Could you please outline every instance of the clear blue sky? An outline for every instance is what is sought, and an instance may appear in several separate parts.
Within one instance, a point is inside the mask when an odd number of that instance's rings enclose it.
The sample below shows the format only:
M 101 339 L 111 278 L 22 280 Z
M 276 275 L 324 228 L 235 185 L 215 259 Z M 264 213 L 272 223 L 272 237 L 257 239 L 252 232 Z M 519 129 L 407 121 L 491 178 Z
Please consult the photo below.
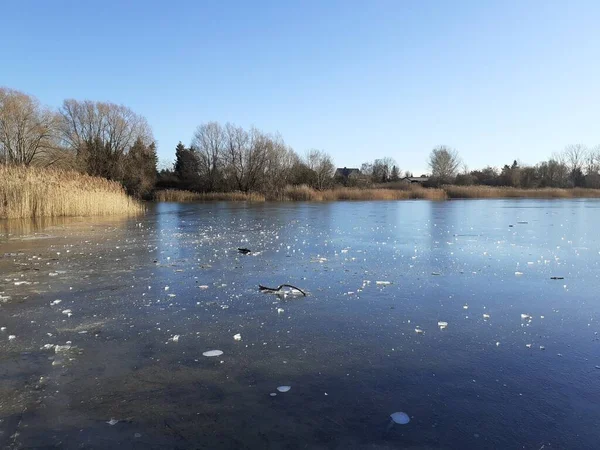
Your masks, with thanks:
M 515 159 L 534 164 L 571 143 L 600 144 L 600 1 L 554 1 L 305 1 L 51 1 L 6 0 L 2 2 L 0 85 L 26 91 L 50 106 L 59 106 L 64 98 L 102 100 L 125 104 L 148 118 L 158 142 L 160 159 L 172 159 L 179 139 L 188 145 L 196 125 L 213 119 L 280 133 L 300 154 L 312 147 L 330 152 L 338 166 L 358 166 L 362 161 L 384 156 L 396 158 L 402 170 L 424 171 L 429 150 L 441 143 L 456 148 L 470 168 L 504 164 Z

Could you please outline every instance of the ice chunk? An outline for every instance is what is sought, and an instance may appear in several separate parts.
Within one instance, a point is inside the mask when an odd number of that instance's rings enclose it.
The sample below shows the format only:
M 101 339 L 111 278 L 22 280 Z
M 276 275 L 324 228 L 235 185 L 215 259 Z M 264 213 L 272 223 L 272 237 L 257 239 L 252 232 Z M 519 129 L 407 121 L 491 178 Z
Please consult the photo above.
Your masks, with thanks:
M 441 330 L 445 329 L 448 325 L 448 322 L 441 321 L 437 321 L 439 322 L 437 323 Z
M 390 417 L 393 422 L 397 424 L 401 424 L 402 425 L 407 424 L 411 421 L 409 417 L 406 413 L 402 412 L 396 412 L 392 414 L 391 413 Z
M 234 340 L 239 341 L 241 340 L 241 334 L 239 333 L 237 334 L 236 334 L 233 336 Z
M 291 388 L 291 386 L 279 386 L 278 388 L 277 386 L 277 390 L 282 393 L 288 392 Z
M 15 340 L 16 338 L 16 336 L 14 335 L 9 335 L 8 337 L 9 341 Z
M 69 344 L 62 346 L 61 345 L 57 345 L 54 347 L 55 353 L 62 353 L 66 352 L 71 349 L 71 345 L 67 345 Z
M 110 420 L 106 422 L 108 424 L 112 426 L 113 426 L 119 422 L 119 421 L 113 418 L 110 419 Z
M 223 351 L 219 350 L 209 350 L 211 351 L 207 351 L 203 352 L 203 356 L 207 357 L 211 357 L 220 356 L 223 354 Z

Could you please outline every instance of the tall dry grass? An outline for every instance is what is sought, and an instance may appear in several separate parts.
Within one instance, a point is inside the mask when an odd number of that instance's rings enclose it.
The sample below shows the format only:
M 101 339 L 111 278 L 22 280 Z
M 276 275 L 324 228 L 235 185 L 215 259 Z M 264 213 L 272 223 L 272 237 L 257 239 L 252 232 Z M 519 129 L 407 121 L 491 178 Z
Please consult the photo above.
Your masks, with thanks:
M 444 200 L 446 197 L 444 191 L 440 189 L 426 189 L 419 186 L 413 186 L 409 189 L 400 190 L 392 189 L 378 189 L 350 188 L 342 187 L 329 190 L 318 191 L 304 185 L 299 186 L 289 186 L 284 189 L 281 200 L 288 201 L 346 201 L 393 200 L 424 199 L 433 200 Z
M 259 193 L 252 192 L 248 193 L 240 192 L 225 192 L 221 193 L 217 192 L 209 193 L 200 193 L 184 190 L 166 189 L 168 190 L 160 190 L 155 192 L 154 197 L 155 201 L 164 202 L 182 202 L 205 201 L 240 201 L 265 202 L 265 196 Z
M 120 214 L 137 214 L 143 212 L 144 208 L 142 204 L 127 196 L 123 188 L 119 183 L 70 171 L 54 169 L 29 167 L 0 165 L 0 219 L 78 216 L 98 216 Z
M 287 186 L 280 192 L 268 194 L 235 192 L 221 193 L 197 193 L 189 191 L 171 190 L 156 191 L 155 196 L 156 201 L 184 202 L 189 201 L 251 201 L 255 202 L 274 201 L 305 201 L 312 202 L 335 201 L 356 201 L 399 200 L 420 199 L 437 201 L 449 199 L 506 198 L 600 198 L 600 190 L 579 188 L 571 189 L 518 189 L 507 187 L 465 186 L 446 185 L 441 188 L 424 188 L 418 185 L 407 185 L 403 183 L 395 185 L 391 188 L 378 187 L 374 188 L 360 188 L 340 187 L 322 191 L 316 190 L 306 185 Z
M 523 189 L 508 187 L 470 186 L 459 186 L 450 185 L 442 187 L 449 199 L 492 198 L 545 198 L 549 199 L 572 198 L 600 198 L 600 190 L 583 188 L 564 189 L 558 188 Z

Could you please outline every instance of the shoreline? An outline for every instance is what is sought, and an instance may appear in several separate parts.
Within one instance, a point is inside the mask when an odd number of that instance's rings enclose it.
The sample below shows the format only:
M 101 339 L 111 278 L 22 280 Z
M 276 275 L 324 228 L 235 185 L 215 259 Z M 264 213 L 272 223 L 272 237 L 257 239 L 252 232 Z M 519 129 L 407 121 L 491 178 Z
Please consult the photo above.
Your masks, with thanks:
M 281 193 L 270 196 L 258 193 L 228 192 L 198 193 L 189 191 L 169 190 L 162 190 L 155 193 L 153 202 L 199 202 L 228 201 L 237 202 L 241 201 L 252 202 L 304 202 L 361 201 L 429 200 L 438 201 L 469 199 L 589 199 L 600 198 L 600 189 L 582 188 L 574 188 L 568 189 L 560 188 L 523 189 L 509 187 L 463 186 L 449 185 L 438 188 L 424 188 L 420 186 L 408 186 L 402 189 L 378 188 L 336 188 L 320 191 L 304 186 L 288 187 Z

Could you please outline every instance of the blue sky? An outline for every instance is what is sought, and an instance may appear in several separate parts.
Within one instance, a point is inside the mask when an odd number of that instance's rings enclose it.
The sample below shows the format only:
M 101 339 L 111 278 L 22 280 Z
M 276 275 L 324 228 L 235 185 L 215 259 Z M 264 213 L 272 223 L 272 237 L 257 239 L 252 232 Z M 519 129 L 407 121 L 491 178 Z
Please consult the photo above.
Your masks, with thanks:
M 28 92 L 50 106 L 59 106 L 64 98 L 100 100 L 125 104 L 148 119 L 153 129 L 161 160 L 172 160 L 179 139 L 188 145 L 196 125 L 208 121 L 231 122 L 279 133 L 299 154 L 313 147 L 330 152 L 338 166 L 357 166 L 364 161 L 389 155 L 397 160 L 402 170 L 424 171 L 430 150 L 441 143 L 456 148 L 469 168 L 506 164 L 516 159 L 533 164 L 572 143 L 600 144 L 600 2 L 594 1 L 346 1 L 103 1 L 99 2 L 5 0 L 2 7 L 0 84 Z

